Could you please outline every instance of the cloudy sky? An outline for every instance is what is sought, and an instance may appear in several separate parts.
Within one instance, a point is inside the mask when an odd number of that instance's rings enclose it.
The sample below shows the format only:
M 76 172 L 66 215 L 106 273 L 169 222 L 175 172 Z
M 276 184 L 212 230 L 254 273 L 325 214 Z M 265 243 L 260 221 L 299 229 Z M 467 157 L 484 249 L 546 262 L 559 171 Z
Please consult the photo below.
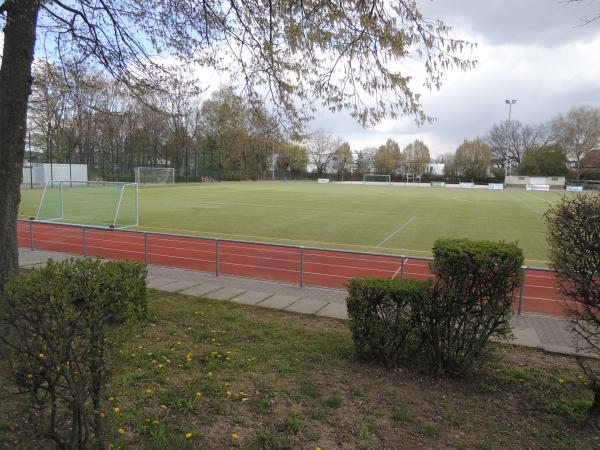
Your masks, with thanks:
M 423 94 L 423 103 L 426 113 L 437 119 L 434 123 L 418 128 L 410 118 L 384 122 L 372 129 L 362 129 L 345 113 L 331 114 L 321 112 L 312 124 L 313 128 L 322 128 L 348 141 L 354 150 L 367 146 L 377 146 L 389 138 L 395 139 L 403 146 L 417 138 L 424 140 L 430 148 L 432 155 L 453 152 L 463 139 L 485 135 L 491 125 L 507 118 L 508 107 L 503 100 L 510 98 L 519 100 L 513 108 L 512 117 L 526 123 L 536 124 L 544 122 L 576 105 L 600 106 L 600 20 L 582 27 L 582 18 L 600 13 L 600 1 L 585 0 L 577 4 L 567 5 L 557 0 L 420 0 L 419 3 L 426 17 L 440 19 L 453 28 L 452 36 L 476 42 L 479 46 L 469 57 L 478 61 L 477 67 L 470 72 L 450 71 L 444 76 L 442 88 L 438 91 L 429 91 L 416 83 L 413 87 Z
M 425 113 L 436 118 L 434 123 L 418 128 L 411 117 L 385 121 L 370 129 L 363 129 L 346 113 L 320 112 L 310 126 L 314 129 L 321 128 L 349 142 L 353 150 L 380 145 L 390 138 L 396 139 L 402 147 L 417 138 L 427 143 L 433 156 L 454 151 L 463 139 L 485 135 L 492 125 L 507 118 L 508 108 L 504 101 L 507 97 L 519 100 L 513 108 L 513 118 L 529 124 L 543 123 L 576 105 L 590 105 L 600 107 L 600 20 L 582 27 L 583 18 L 600 14 L 600 0 L 583 0 L 579 3 L 569 4 L 562 0 L 416 0 L 426 17 L 441 20 L 452 27 L 451 36 L 478 43 L 477 49 L 463 55 L 478 61 L 477 68 L 468 72 L 453 70 L 446 73 L 440 90 L 429 91 L 416 80 L 412 88 L 421 93 Z M 414 67 L 416 61 L 407 63 L 408 68 Z M 210 86 L 210 90 L 217 88 L 218 82 Z M 3 36 L 0 31 L 0 49 Z

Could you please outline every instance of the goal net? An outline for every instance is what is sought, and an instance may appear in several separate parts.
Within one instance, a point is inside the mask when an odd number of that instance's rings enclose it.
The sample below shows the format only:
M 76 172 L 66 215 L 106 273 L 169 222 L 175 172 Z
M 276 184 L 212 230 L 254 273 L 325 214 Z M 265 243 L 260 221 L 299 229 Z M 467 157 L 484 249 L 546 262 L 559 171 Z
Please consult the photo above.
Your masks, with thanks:
M 175 183 L 175 168 L 157 167 L 135 167 L 135 182 L 138 184 L 171 184 Z
M 49 181 L 46 185 L 40 202 L 36 219 L 42 221 L 48 221 L 73 224 L 104 226 L 113 226 L 118 229 L 139 225 L 138 188 L 137 183 L 122 183 L 95 181 Z
M 378 183 L 391 183 L 391 175 L 371 174 L 364 174 L 363 177 L 363 183 L 367 183 L 371 182 Z

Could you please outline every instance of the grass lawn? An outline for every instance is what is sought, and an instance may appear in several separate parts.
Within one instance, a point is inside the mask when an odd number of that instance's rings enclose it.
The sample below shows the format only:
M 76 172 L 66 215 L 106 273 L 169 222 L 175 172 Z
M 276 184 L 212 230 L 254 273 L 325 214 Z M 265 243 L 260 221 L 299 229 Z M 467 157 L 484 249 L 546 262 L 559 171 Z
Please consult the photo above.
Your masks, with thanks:
M 498 191 L 478 189 L 436 189 L 412 187 L 348 185 L 295 182 L 240 182 L 140 188 L 140 228 L 145 230 L 314 246 L 405 254 L 415 256 L 429 256 L 432 245 L 437 238 L 460 237 L 518 242 L 523 249 L 528 265 L 545 265 L 547 257 L 547 246 L 542 215 L 549 205 L 557 201 L 564 192 L 529 192 L 513 189 Z M 99 202 L 84 193 L 76 208 L 69 209 L 77 222 L 104 224 L 89 209 Z M 35 216 L 42 190 L 23 190 L 22 194 L 21 217 Z
M 347 323 L 339 321 L 150 291 L 149 304 L 152 320 L 136 326 L 130 336 L 117 344 L 117 359 L 113 377 L 106 389 L 105 411 L 112 448 L 181 449 L 185 448 L 306 449 L 320 449 L 475 448 L 489 449 L 550 448 L 592 448 L 599 443 L 580 427 L 585 409 L 591 404 L 591 394 L 586 390 L 574 360 L 510 346 L 496 345 L 496 358 L 467 380 L 436 380 L 410 370 L 391 371 L 376 365 L 355 361 Z M 27 433 L 21 409 L 24 403 L 4 381 L 0 386 L 0 447 L 18 449 L 50 448 L 49 444 Z

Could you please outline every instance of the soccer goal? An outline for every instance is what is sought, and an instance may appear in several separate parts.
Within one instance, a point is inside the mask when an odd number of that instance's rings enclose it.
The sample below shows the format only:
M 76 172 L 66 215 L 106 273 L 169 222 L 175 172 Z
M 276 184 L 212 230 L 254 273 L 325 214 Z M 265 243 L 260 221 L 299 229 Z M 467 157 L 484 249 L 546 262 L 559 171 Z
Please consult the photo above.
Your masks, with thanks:
M 391 182 L 391 175 L 371 174 L 364 174 L 363 177 L 363 183 L 386 183 L 390 184 Z
M 135 167 L 135 182 L 138 184 L 175 184 L 175 169 L 166 167 Z
M 36 219 L 41 221 L 45 221 L 84 225 L 107 226 L 112 226 L 116 228 L 125 228 L 139 225 L 138 189 L 137 183 L 124 183 L 93 181 L 49 181 L 46 185 L 40 202 Z

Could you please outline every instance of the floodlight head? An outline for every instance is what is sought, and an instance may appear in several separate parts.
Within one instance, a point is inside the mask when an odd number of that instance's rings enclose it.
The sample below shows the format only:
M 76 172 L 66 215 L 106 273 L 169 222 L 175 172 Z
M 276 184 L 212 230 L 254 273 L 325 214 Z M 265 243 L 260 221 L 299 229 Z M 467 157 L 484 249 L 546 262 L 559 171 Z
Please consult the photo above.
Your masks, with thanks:
M 517 101 L 516 99 L 512 99 L 512 100 L 507 99 L 506 98 L 505 103 L 511 105 L 511 104 L 515 104 Z

